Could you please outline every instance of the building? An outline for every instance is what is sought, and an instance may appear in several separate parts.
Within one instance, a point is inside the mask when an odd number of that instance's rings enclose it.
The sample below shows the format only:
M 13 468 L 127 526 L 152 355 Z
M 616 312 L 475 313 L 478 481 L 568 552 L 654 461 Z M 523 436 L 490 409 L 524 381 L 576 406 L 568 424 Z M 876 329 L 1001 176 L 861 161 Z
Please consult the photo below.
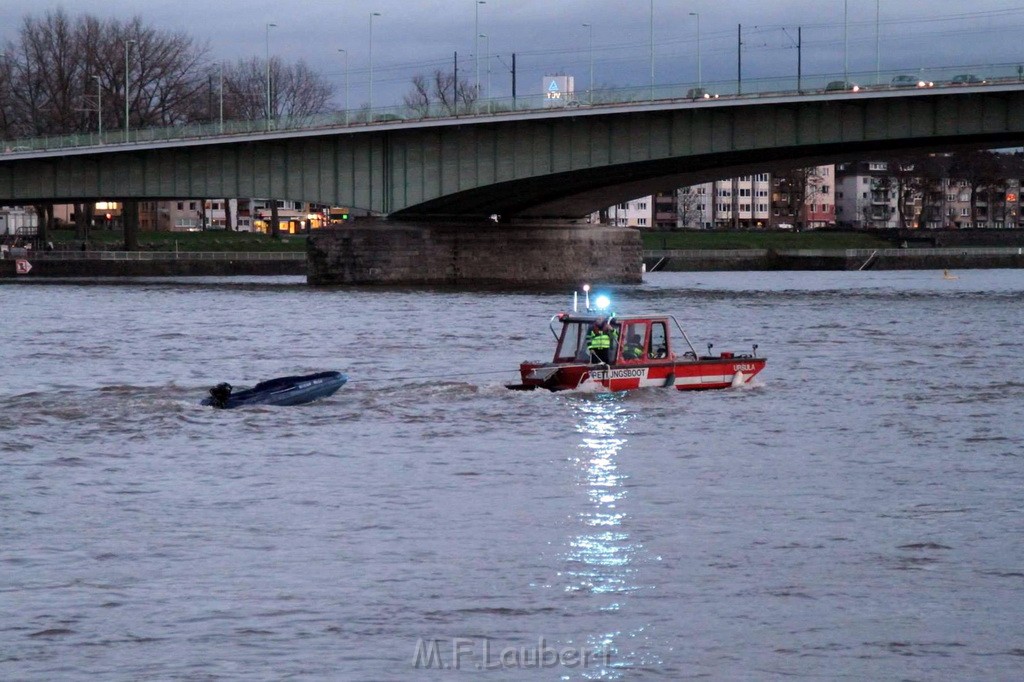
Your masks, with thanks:
M 783 227 L 825 227 L 835 224 L 835 197 L 834 166 L 827 165 L 794 171 L 784 175 L 762 173 L 694 185 L 616 205 L 608 209 L 608 222 L 613 225 L 660 229 L 760 229 Z M 804 190 L 793 192 L 790 188 L 795 182 Z
M 20 206 L 10 207 L 0 206 L 0 237 L 33 236 L 38 232 L 38 215 L 34 209 Z

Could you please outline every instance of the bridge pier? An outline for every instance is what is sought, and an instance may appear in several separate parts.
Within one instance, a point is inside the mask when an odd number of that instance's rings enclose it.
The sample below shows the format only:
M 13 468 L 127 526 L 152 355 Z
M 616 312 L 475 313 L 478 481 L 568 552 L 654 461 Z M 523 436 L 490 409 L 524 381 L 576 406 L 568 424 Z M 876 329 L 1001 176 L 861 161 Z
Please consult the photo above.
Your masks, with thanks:
M 628 228 L 565 223 L 529 224 L 398 222 L 366 220 L 336 228 L 318 230 L 310 237 L 307 258 L 307 280 L 312 285 L 352 284 L 558 287 L 586 282 L 605 283 L 641 283 L 642 244 L 639 232 Z

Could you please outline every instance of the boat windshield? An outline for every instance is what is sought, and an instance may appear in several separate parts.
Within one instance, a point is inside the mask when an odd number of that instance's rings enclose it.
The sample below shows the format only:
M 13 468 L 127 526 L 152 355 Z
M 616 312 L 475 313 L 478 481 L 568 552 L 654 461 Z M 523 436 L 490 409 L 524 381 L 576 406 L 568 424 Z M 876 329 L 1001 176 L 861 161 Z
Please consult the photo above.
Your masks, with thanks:
M 580 322 L 564 322 L 561 335 L 555 353 L 554 362 L 562 362 L 587 361 L 588 355 L 586 344 L 586 336 L 588 324 Z

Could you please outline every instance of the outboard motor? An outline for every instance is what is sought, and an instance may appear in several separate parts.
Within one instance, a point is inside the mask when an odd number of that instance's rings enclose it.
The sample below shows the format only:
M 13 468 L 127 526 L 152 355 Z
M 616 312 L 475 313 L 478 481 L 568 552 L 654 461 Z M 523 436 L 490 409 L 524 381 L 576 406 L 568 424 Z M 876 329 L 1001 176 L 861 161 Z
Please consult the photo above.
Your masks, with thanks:
M 221 408 L 225 407 L 231 395 L 233 388 L 229 383 L 220 383 L 208 391 L 212 399 L 214 407 Z

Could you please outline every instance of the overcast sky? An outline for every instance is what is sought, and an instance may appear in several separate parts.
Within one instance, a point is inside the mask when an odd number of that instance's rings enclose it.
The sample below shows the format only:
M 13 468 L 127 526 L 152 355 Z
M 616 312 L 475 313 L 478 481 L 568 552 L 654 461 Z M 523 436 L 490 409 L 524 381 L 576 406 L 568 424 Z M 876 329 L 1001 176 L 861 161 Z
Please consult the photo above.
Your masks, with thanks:
M 148 24 L 171 31 L 184 31 L 208 45 L 211 61 L 265 56 L 267 23 L 278 25 L 270 30 L 270 54 L 290 61 L 305 60 L 334 83 L 339 105 L 344 94 L 345 58 L 337 49 L 347 49 L 351 104 L 355 107 L 367 100 L 370 14 L 380 12 L 373 20 L 374 104 L 399 104 L 413 75 L 450 67 L 454 51 L 459 53 L 460 71 L 472 84 L 476 77 L 474 35 L 487 34 L 479 40 L 481 86 L 486 88 L 488 63 L 493 97 L 511 94 L 511 54 L 517 53 L 518 94 L 540 93 L 543 75 L 564 73 L 575 76 L 577 92 L 588 88 L 592 55 L 596 87 L 646 86 L 650 81 L 650 0 L 485 0 L 353 0 L 282 2 L 278 0 L 181 0 L 158 2 L 115 0 L 0 0 L 0 41 L 15 41 L 22 18 L 62 7 L 71 14 L 89 13 L 102 18 L 138 14 Z M 803 26 L 803 74 L 843 74 L 845 62 L 853 80 L 868 81 L 874 77 L 876 62 L 876 5 L 880 7 L 879 36 L 881 70 L 915 73 L 926 67 L 1024 62 L 1024 1 L 1002 0 L 743 0 L 654 0 L 654 71 L 658 84 L 694 83 L 697 78 L 697 19 L 689 13 L 700 13 L 701 74 L 705 82 L 735 80 L 737 68 L 737 24 L 743 24 L 743 80 L 795 76 L 797 26 Z M 848 9 L 844 51 L 844 3 Z M 590 34 L 584 23 L 592 24 L 593 52 L 590 48 Z

